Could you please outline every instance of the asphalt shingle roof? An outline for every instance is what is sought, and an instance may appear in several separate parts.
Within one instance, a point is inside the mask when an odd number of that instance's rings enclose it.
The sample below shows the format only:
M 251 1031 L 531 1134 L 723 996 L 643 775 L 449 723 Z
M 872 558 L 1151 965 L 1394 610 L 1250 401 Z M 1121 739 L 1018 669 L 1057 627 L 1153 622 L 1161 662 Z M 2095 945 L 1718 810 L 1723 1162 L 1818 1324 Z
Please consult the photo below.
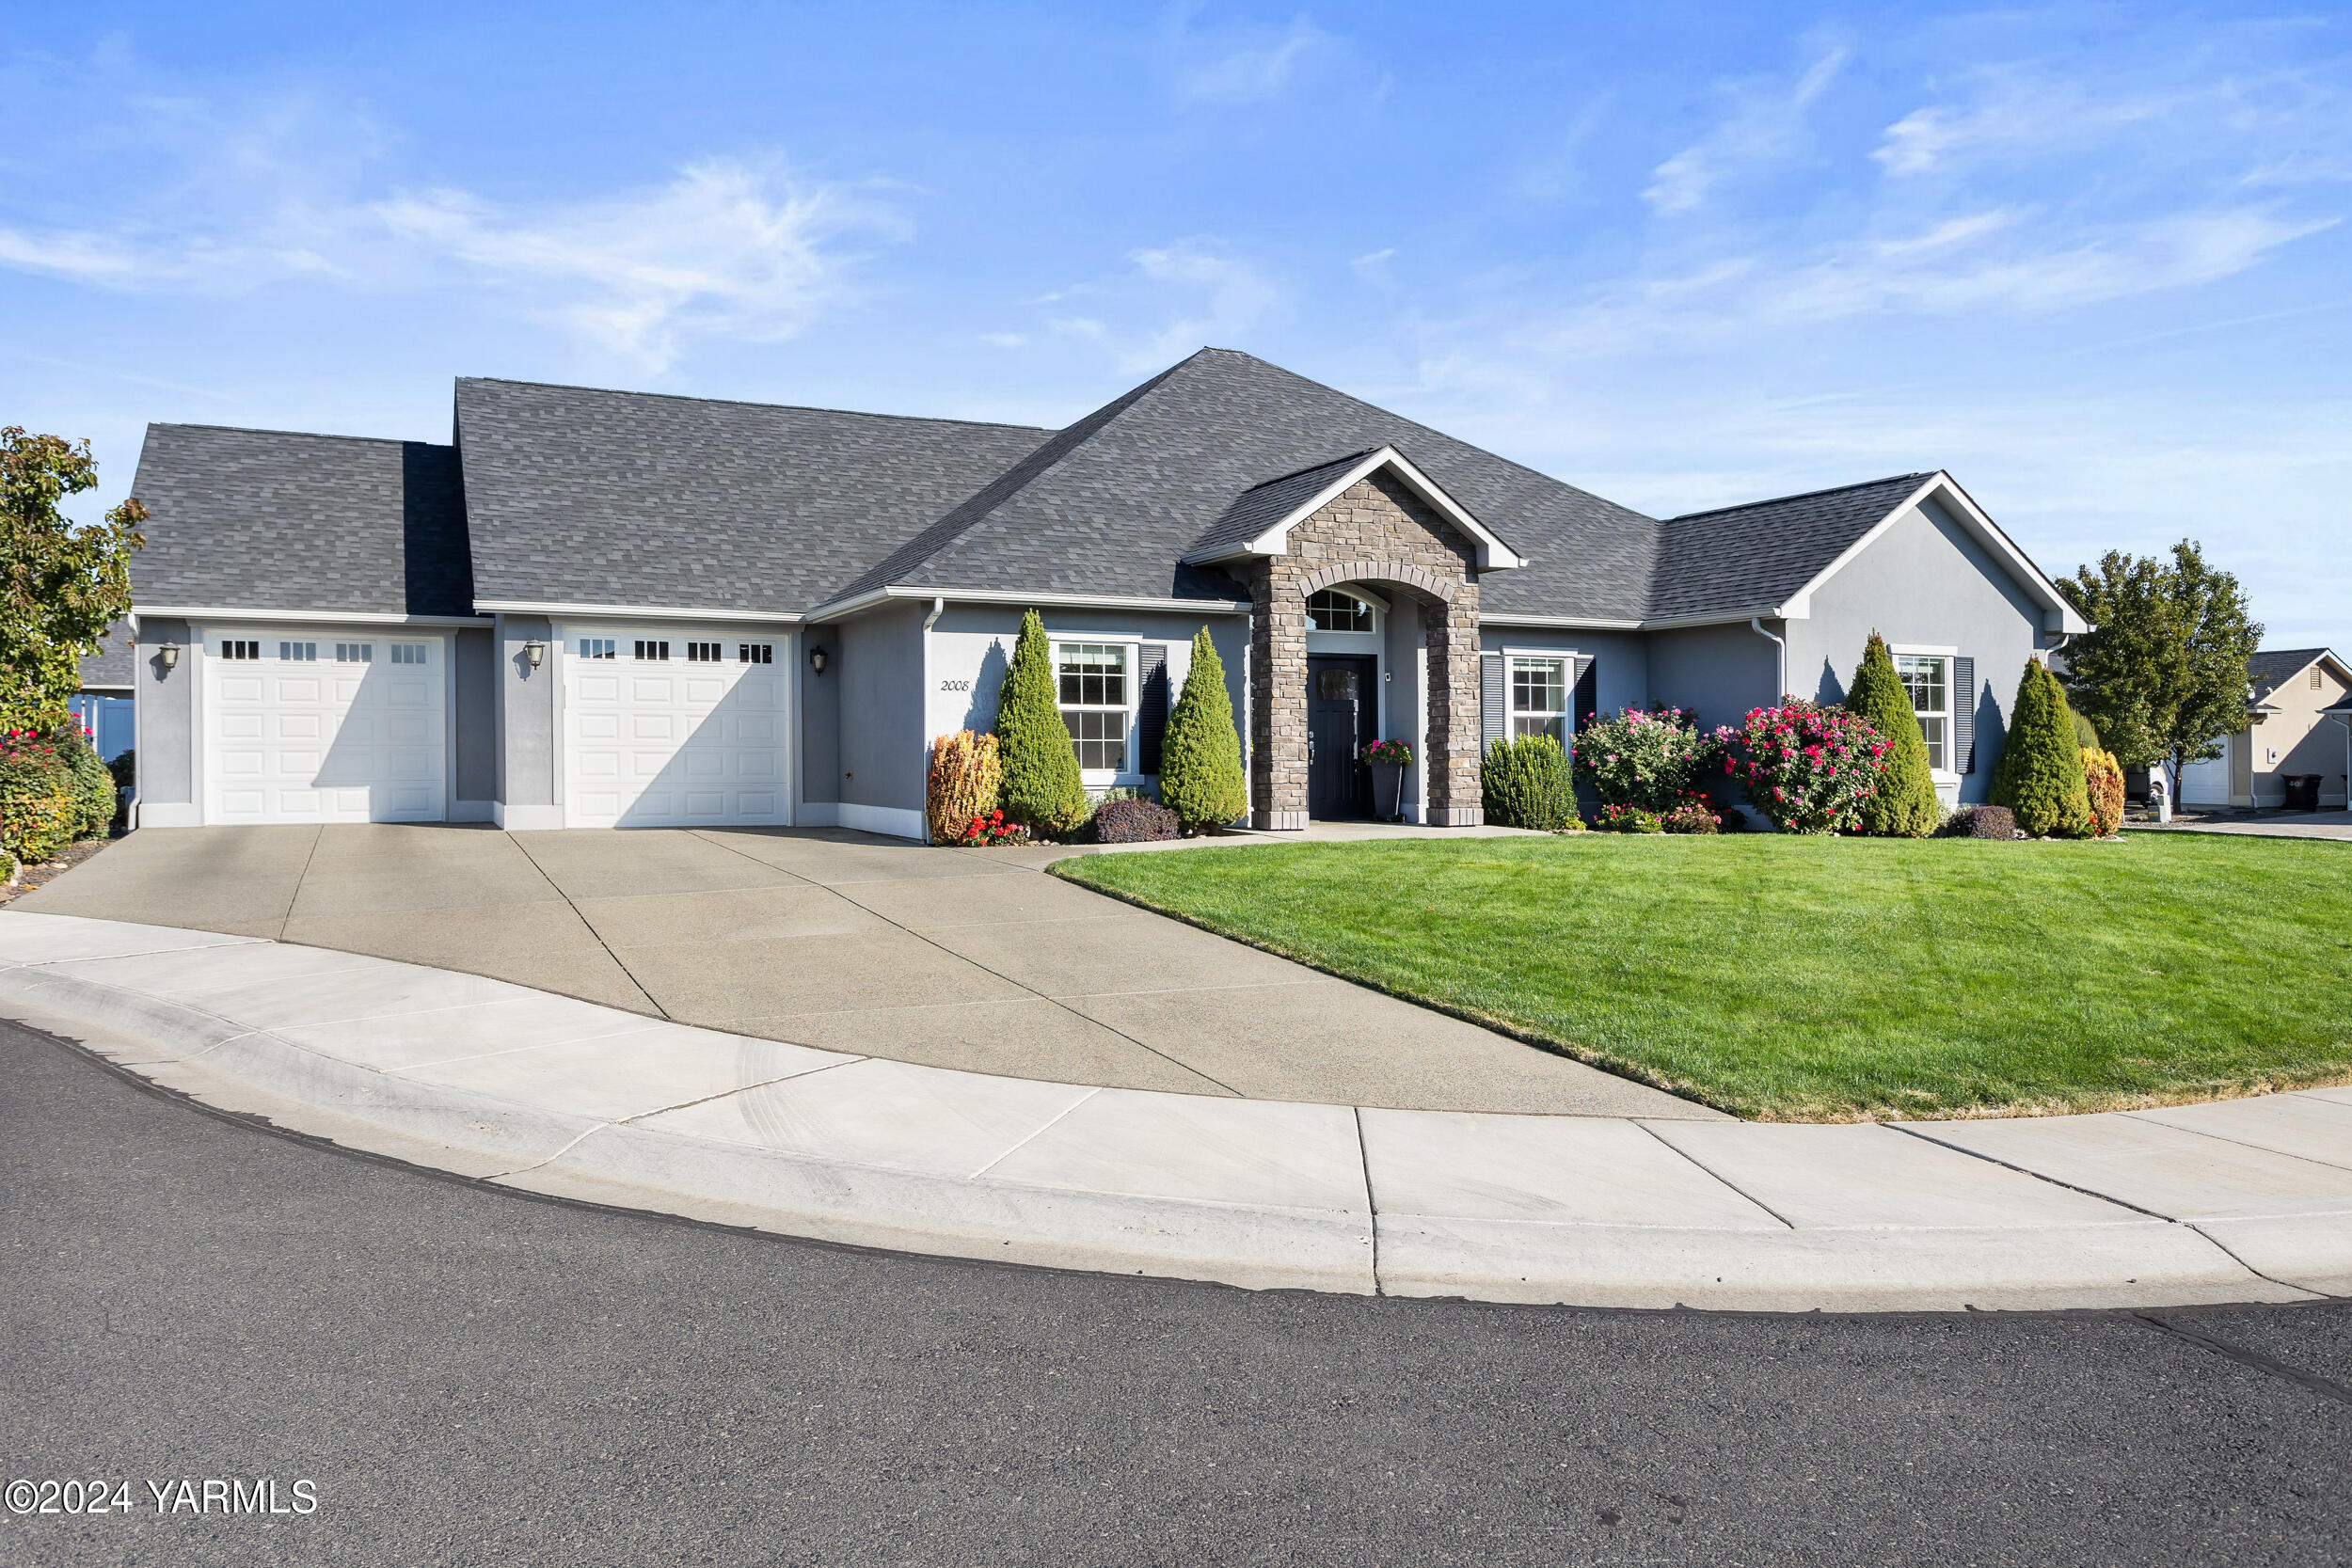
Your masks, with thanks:
M 135 602 L 145 605 L 460 615 L 472 613 L 462 485 L 454 448 L 423 443 L 157 423 L 148 430 L 132 491 L 149 509 L 145 547 L 131 558 Z
M 1137 596 L 1233 596 L 1221 573 L 1209 584 L 1177 562 L 1253 487 L 1353 453 L 1393 444 L 1433 481 L 1534 563 L 1482 579 L 1482 606 L 1555 614 L 1638 615 L 1646 595 L 1656 524 L 1649 518 L 1242 353 L 1206 348 L 1086 420 L 1086 436 L 961 513 L 920 559 L 893 560 L 893 580 L 911 585 Z
M 1664 521 L 1648 618 L 1672 620 L 1739 611 L 1753 614 L 1776 607 L 1801 589 L 1924 483 L 1930 475 L 1915 473 L 1678 516 Z
M 1207 556 L 1218 551 L 1238 548 L 1296 511 L 1371 453 L 1358 451 L 1263 483 L 1243 493 L 1185 553 Z
M 2254 698 L 2258 701 L 2265 697 L 2281 683 L 2299 673 L 2315 660 L 2333 657 L 2331 651 L 2324 646 L 2305 649 L 2258 651 L 2248 661 L 2248 677 Z
M 484 600 L 628 605 L 788 612 L 810 609 L 1048 438 L 1041 429 L 734 403 L 479 379 L 457 382 L 457 436 L 464 453 L 477 595 Z
M 116 622 L 103 634 L 99 652 L 82 659 L 79 666 L 79 680 L 82 689 L 133 687 L 135 680 L 135 656 L 131 632 L 123 622 Z

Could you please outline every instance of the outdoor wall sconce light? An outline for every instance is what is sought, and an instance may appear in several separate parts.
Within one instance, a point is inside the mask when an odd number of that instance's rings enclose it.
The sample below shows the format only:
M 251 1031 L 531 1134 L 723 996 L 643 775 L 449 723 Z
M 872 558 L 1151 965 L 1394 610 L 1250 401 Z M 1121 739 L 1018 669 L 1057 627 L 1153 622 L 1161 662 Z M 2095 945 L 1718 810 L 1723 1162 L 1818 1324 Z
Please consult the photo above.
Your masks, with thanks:
M 539 641 L 532 641 L 525 643 L 524 652 L 529 667 L 534 671 L 541 668 L 548 644 Z
M 158 653 L 163 670 L 167 674 L 175 668 L 179 660 L 181 650 L 177 643 L 166 642 L 159 647 Z
M 813 672 L 821 677 L 827 667 L 829 656 L 826 648 L 821 645 L 813 645 L 809 650 L 808 657 Z

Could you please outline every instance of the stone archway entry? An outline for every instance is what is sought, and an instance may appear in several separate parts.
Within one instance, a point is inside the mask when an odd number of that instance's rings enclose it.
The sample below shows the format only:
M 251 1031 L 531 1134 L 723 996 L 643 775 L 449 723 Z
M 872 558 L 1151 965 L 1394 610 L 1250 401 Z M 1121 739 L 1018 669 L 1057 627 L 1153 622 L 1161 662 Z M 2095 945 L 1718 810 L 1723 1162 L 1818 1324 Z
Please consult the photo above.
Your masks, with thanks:
M 1422 762 L 1423 820 L 1437 825 L 1475 826 L 1483 821 L 1478 772 L 1481 721 L 1478 678 L 1478 545 L 1393 471 L 1376 469 L 1359 478 L 1288 529 L 1279 552 L 1254 559 L 1245 573 L 1253 605 L 1250 693 L 1252 826 L 1277 830 L 1306 828 L 1313 810 L 1307 598 L 1322 589 L 1356 581 L 1391 597 L 1396 617 L 1419 610 L 1425 662 L 1425 730 L 1416 740 Z

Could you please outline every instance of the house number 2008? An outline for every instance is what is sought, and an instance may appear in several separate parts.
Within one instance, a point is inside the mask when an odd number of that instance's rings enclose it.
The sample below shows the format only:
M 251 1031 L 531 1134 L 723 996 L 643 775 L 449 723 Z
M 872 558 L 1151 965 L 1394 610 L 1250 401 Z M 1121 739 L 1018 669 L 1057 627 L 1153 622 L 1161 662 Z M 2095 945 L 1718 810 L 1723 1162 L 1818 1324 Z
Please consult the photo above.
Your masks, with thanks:
M 944 680 L 941 684 L 941 690 L 950 692 L 969 691 L 971 688 L 971 682 L 967 680 Z

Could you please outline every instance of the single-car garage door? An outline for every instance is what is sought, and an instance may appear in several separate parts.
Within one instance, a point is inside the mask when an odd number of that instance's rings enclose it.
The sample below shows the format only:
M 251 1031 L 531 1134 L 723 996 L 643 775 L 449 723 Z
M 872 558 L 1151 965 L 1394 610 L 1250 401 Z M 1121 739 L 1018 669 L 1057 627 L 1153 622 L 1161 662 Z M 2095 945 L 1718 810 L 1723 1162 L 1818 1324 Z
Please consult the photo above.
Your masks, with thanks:
M 444 816 L 447 649 L 440 638 L 389 637 L 377 631 L 308 629 L 296 633 L 261 630 L 214 631 L 205 640 L 204 820 L 211 823 L 433 821 Z
M 789 821 L 785 751 L 787 736 L 787 644 L 774 635 L 705 627 L 658 629 L 567 626 L 562 641 L 566 825 L 575 826 L 782 825 Z

